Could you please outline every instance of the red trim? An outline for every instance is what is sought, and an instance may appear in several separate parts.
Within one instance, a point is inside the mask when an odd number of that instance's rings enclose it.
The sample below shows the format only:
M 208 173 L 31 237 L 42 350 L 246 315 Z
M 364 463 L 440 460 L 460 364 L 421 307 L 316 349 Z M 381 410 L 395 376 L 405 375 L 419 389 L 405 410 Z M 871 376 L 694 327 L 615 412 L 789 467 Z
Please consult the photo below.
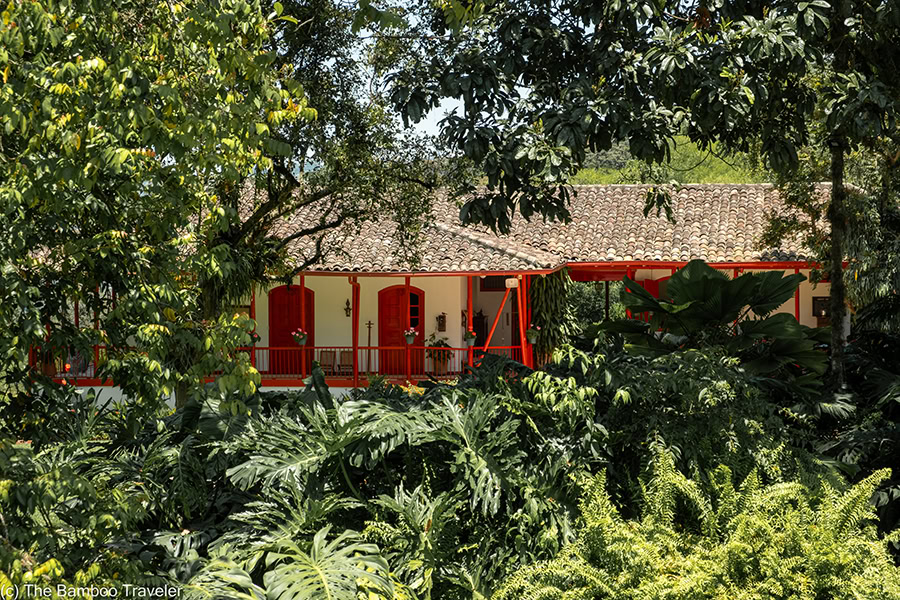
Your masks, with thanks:
M 686 265 L 688 261 L 610 261 L 608 262 L 570 262 L 567 266 L 571 269 L 583 268 L 626 269 L 634 270 L 641 269 L 657 269 L 671 267 L 680 268 Z M 811 268 L 815 263 L 807 261 L 761 261 L 757 262 L 709 262 L 708 265 L 714 268 L 748 268 L 761 270 L 779 268 Z
M 800 322 L 800 287 L 799 284 L 795 292 L 795 317 L 798 322 Z M 795 274 L 799 274 L 800 269 L 795 269 Z

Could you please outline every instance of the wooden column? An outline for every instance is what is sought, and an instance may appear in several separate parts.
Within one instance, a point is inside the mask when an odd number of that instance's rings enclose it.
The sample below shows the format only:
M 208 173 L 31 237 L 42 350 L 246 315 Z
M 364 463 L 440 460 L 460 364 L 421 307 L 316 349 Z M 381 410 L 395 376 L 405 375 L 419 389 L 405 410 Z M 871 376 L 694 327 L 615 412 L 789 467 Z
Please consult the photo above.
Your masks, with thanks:
M 348 278 L 352 287 L 352 330 L 353 374 L 353 387 L 359 387 L 359 365 L 358 361 L 359 349 L 359 327 L 360 305 L 360 286 L 356 276 Z
M 404 308 L 405 310 L 405 327 L 408 331 L 411 327 L 410 304 L 409 302 L 410 292 L 410 282 L 411 278 L 406 275 L 405 280 Z M 411 382 L 411 348 L 412 344 L 407 343 L 405 348 L 406 370 L 406 378 L 407 382 Z M 420 310 L 420 323 L 423 316 Z
M 466 332 L 473 331 L 473 276 L 466 276 L 467 288 L 467 317 Z M 474 345 L 469 347 L 467 342 L 468 351 L 467 352 L 467 362 L 470 368 L 473 366 L 474 358 Z
M 799 284 L 795 292 L 795 317 L 799 324 L 800 320 L 800 287 Z M 800 270 L 799 268 L 795 268 L 795 274 L 799 274 Z
M 300 274 L 300 289 L 301 287 L 300 296 L 301 299 L 300 304 L 300 320 L 301 326 L 305 331 L 309 331 L 306 326 L 305 303 L 305 274 Z M 302 346 L 300 353 L 301 379 L 306 376 L 306 351 L 305 346 Z

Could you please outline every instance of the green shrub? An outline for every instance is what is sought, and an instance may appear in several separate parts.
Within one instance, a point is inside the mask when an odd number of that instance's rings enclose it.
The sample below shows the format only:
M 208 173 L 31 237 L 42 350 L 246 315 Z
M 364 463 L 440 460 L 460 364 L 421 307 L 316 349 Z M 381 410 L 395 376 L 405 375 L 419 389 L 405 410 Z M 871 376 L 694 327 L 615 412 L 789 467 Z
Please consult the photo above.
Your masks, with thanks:
M 661 453 L 655 462 L 653 477 L 644 485 L 641 517 L 636 520 L 624 520 L 607 495 L 603 473 L 587 482 L 581 507 L 584 523 L 577 541 L 565 548 L 556 559 L 530 566 L 508 579 L 494 596 L 494 600 L 533 599 L 700 600 L 757 600 L 780 598 L 802 600 L 891 600 L 900 598 L 900 569 L 892 563 L 884 540 L 879 540 L 869 522 L 875 515 L 868 501 L 876 485 L 889 474 L 881 471 L 842 493 L 824 482 L 792 482 L 763 486 L 754 471 L 736 488 L 729 468 L 720 467 L 709 474 L 707 485 L 680 474 L 669 457 Z

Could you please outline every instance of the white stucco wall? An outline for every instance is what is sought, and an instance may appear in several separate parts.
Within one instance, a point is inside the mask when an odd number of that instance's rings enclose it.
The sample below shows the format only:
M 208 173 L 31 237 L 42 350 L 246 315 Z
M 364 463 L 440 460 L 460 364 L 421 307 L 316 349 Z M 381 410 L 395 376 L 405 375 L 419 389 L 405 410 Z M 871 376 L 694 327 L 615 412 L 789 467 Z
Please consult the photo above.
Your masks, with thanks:
M 473 283 L 473 313 L 477 315 L 480 309 L 487 318 L 487 328 L 489 332 L 504 296 L 505 290 L 482 292 L 479 278 L 474 278 Z M 515 300 L 516 289 L 511 289 L 510 294 L 503 308 L 500 320 L 490 342 L 491 346 L 512 346 L 512 336 L 513 328 L 519 325 L 512 318 L 512 307 Z
M 464 277 L 446 277 L 412 277 L 411 286 L 421 289 L 425 295 L 423 329 L 426 338 L 434 331 L 440 337 L 446 337 L 451 347 L 463 347 L 464 324 L 462 320 L 462 312 L 466 307 L 466 285 Z M 352 289 L 347 277 L 306 275 L 305 285 L 314 292 L 315 320 L 315 342 L 317 346 L 352 346 L 352 318 L 345 315 L 346 301 L 352 299 Z M 371 321 L 371 346 L 378 346 L 378 292 L 385 288 L 404 284 L 404 277 L 359 277 L 360 291 L 360 325 L 359 346 L 367 346 L 369 337 L 366 322 Z M 257 293 L 256 302 L 257 330 L 261 337 L 260 346 L 269 346 L 269 317 L 268 298 L 266 293 Z M 445 332 L 437 332 L 437 316 L 446 312 L 447 323 Z M 299 285 L 299 278 L 294 278 L 294 284 Z

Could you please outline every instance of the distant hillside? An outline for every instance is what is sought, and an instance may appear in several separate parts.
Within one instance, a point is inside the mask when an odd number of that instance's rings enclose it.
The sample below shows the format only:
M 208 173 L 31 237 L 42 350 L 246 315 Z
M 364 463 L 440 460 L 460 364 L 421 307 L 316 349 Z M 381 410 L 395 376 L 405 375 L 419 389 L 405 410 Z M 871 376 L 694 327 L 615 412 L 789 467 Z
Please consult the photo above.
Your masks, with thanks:
M 680 183 L 764 183 L 768 181 L 765 171 L 753 168 L 753 161 L 746 155 L 740 154 L 722 159 L 708 152 L 704 152 L 686 138 L 678 138 L 672 152 L 672 161 L 665 165 L 649 165 L 631 158 L 626 144 L 620 144 L 608 151 L 590 154 L 585 162 L 586 166 L 569 181 L 573 184 L 666 183 L 674 180 Z

